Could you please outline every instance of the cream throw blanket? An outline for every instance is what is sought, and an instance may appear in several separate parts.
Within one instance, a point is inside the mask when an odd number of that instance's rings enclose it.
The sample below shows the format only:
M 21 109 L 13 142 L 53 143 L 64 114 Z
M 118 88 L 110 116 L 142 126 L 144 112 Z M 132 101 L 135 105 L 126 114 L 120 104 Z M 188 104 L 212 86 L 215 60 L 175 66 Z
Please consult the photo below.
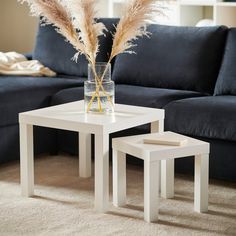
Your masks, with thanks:
M 10 52 L 4 53 L 0 52 L 0 74 L 9 75 L 33 76 L 50 76 L 48 77 L 56 76 L 56 73 L 48 68 L 48 67 L 43 66 L 39 61 L 35 60 L 28 60 L 24 55 L 14 52 Z

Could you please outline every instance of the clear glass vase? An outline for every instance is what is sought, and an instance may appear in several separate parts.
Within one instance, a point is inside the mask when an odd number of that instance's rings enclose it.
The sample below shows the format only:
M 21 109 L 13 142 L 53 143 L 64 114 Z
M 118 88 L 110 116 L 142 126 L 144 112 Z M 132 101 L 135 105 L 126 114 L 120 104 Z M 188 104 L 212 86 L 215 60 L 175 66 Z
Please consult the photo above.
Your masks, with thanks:
M 84 92 L 85 108 L 85 112 L 107 113 L 111 113 L 114 112 L 114 94 L 115 96 L 114 87 L 114 83 L 111 79 L 111 65 L 108 63 L 97 63 L 93 66 L 89 64 L 88 67 L 88 80 L 84 82 Z

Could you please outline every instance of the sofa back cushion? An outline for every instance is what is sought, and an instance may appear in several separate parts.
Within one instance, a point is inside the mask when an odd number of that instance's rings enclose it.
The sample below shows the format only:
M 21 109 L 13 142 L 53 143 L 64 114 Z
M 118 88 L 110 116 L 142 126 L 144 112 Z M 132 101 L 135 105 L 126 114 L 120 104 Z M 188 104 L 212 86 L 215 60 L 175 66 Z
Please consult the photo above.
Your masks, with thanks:
M 46 26 L 39 26 L 36 43 L 35 49 L 33 55 L 33 59 L 39 60 L 42 63 L 59 74 L 73 75 L 81 77 L 87 77 L 87 65 L 88 63 L 84 55 L 79 56 L 77 63 L 70 59 L 75 55 L 76 51 L 71 44 L 65 41 L 65 38 L 55 31 L 54 27 L 50 25 Z M 113 32 L 115 29 L 114 25 L 118 22 L 118 19 L 101 18 L 97 20 L 104 23 L 108 30 L 106 33 L 106 37 L 102 36 L 100 38 L 100 51 L 97 57 L 97 61 L 102 62 L 107 61 L 111 50 L 112 42 L 112 36 L 110 32 Z
M 150 38 L 145 37 L 139 39 L 134 43 L 138 45 L 134 49 L 137 55 L 123 54 L 117 56 L 114 67 L 113 78 L 117 83 L 138 85 L 162 88 L 169 88 L 185 90 L 189 90 L 213 94 L 216 81 L 222 59 L 227 33 L 227 27 L 206 27 L 202 28 L 196 27 L 180 27 L 172 26 L 150 25 L 148 30 L 151 34 Z
M 217 80 L 215 90 L 215 95 L 236 95 L 236 28 L 231 28 L 229 31 L 226 46 L 222 64 L 218 79 Z

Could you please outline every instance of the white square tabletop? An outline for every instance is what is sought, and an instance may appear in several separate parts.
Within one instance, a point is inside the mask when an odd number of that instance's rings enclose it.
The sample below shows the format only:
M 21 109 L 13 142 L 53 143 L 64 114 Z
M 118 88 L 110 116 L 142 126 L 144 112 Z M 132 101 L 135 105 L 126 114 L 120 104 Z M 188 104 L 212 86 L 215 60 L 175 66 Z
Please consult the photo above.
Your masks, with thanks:
M 116 149 L 123 152 L 137 157 L 143 159 L 146 157 L 152 159 L 149 161 L 153 161 L 169 159 L 185 157 L 190 156 L 194 156 L 200 154 L 208 154 L 210 151 L 210 147 L 209 143 L 183 135 L 167 131 L 168 132 L 158 133 L 146 134 L 140 135 L 130 136 L 118 138 L 113 139 L 112 147 Z M 150 138 L 153 139 L 165 136 L 164 135 L 168 136 L 171 138 L 182 138 L 186 140 L 186 144 L 178 146 L 173 145 L 153 144 L 148 144 L 144 143 L 144 139 Z
M 24 123 L 46 127 L 77 131 L 96 134 L 97 133 L 111 133 L 148 123 L 164 119 L 164 109 L 145 108 L 147 107 L 125 105 L 119 104 L 115 104 L 115 112 L 110 114 L 90 113 L 84 112 L 84 100 L 81 101 L 73 102 L 55 106 L 45 108 L 22 113 L 20 113 L 19 118 L 20 123 Z

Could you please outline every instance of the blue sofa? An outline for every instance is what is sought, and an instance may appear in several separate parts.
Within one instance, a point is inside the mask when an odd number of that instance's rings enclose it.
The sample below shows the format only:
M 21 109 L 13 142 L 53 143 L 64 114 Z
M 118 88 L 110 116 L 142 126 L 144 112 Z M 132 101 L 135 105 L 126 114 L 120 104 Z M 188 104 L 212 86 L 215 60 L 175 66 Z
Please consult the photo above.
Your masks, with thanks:
M 236 181 L 236 64 L 236 29 L 229 29 L 223 26 L 205 28 L 152 25 L 148 28 L 152 34 L 150 38 L 144 38 L 138 39 L 136 49 L 137 55 L 122 54 L 117 56 L 112 63 L 112 77 L 116 84 L 116 102 L 165 109 L 166 113 L 165 130 L 170 130 L 211 142 L 210 177 L 232 181 Z M 19 145 L 17 117 L 19 112 L 50 106 L 83 99 L 83 82 L 87 76 L 87 62 L 82 55 L 77 64 L 70 60 L 76 51 L 50 26 L 39 27 L 34 53 L 32 57 L 39 60 L 44 64 L 57 72 L 57 77 L 53 78 L 12 77 L 0 76 L 0 109 L 1 113 L 0 120 L 0 163 L 19 158 Z M 77 155 L 78 134 L 71 132 L 36 127 L 35 132 L 35 154 L 64 152 Z M 108 31 L 106 37 L 101 37 L 101 48 L 98 57 L 98 61 L 107 61 L 112 43 L 112 36 Z M 193 169 L 193 159 L 185 158 L 176 161 L 176 172 L 191 173 Z M 113 134 L 111 137 L 149 132 L 150 126 L 143 126 Z M 113 33 L 118 19 L 100 19 Z

